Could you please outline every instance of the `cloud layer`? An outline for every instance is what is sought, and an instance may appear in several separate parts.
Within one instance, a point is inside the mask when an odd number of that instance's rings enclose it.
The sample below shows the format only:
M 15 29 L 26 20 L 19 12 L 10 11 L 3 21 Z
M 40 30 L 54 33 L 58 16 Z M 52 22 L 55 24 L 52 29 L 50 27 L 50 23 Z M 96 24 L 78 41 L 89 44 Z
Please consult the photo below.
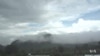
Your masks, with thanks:
M 28 35 L 39 35 L 37 34 L 45 32 L 59 35 L 57 37 L 60 35 L 59 39 L 60 38 L 62 39 L 66 38 L 68 41 L 68 39 L 75 42 L 78 37 L 80 42 L 82 37 L 85 41 L 85 38 L 78 35 L 80 35 L 80 34 L 84 32 L 88 32 L 90 36 L 91 36 L 90 32 L 93 31 L 93 32 L 97 32 L 94 36 L 100 32 L 97 31 L 100 31 L 100 16 L 99 18 L 100 10 L 100 0 L 8 0 L 0 0 L 0 35 L 2 40 L 0 40 L 0 43 L 4 43 L 3 44 L 9 42 L 9 43 L 13 40 L 19 38 L 21 36 L 27 37 L 25 36 Z M 72 38 L 73 34 L 71 35 L 70 33 L 74 33 L 75 37 L 76 35 L 78 36 L 73 39 Z M 69 37 L 64 37 L 65 34 L 68 34 Z M 7 40 L 11 40 L 10 42 Z M 75 34 L 78 33 L 80 33 L 79 34 Z M 94 20 L 97 19 L 99 20 Z M 92 12 L 92 16 L 91 14 Z M 28 36 L 27 38 L 29 38 Z M 66 41 L 65 39 L 64 41 Z M 68 42 L 70 42 L 69 40 Z M 4 42 L 3 41 L 4 39 Z

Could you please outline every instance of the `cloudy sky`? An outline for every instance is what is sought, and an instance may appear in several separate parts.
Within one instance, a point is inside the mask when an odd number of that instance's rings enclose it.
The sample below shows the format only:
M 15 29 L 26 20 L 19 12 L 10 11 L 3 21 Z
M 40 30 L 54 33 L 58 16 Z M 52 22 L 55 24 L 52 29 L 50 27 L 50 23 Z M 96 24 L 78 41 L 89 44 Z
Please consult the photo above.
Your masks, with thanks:
M 100 34 L 99 35 L 100 25 L 100 0 L 0 0 L 0 42 L 1 44 L 5 44 L 9 43 L 13 40 L 18 38 L 19 37 L 29 35 L 33 36 L 36 35 L 40 35 L 40 33 L 44 33 L 45 32 L 54 34 L 58 36 L 60 35 L 59 39 L 60 38 L 65 41 L 70 39 L 71 41 L 68 42 L 78 41 L 75 39 L 80 39 L 78 40 L 80 41 L 84 38 L 85 41 L 85 37 L 91 39 L 90 35 L 97 36 L 98 33 L 98 38 Z M 83 32 L 88 32 L 88 35 L 84 37 L 81 37 L 81 36 L 84 36 Z M 71 35 L 74 38 L 74 39 L 72 39 Z M 94 35 L 92 34 L 91 33 L 91 32 L 95 34 Z M 82 34 L 80 37 L 80 35 L 82 32 Z M 78 36 L 76 37 L 75 37 L 76 35 Z M 33 39 L 35 38 L 33 37 L 32 37 Z M 62 37 L 65 36 L 67 37 Z M 73 34 L 71 34 L 72 32 Z M 73 35 L 75 35 L 74 37 Z M 27 38 L 29 38 L 28 36 Z M 58 39 L 57 37 L 56 39 Z

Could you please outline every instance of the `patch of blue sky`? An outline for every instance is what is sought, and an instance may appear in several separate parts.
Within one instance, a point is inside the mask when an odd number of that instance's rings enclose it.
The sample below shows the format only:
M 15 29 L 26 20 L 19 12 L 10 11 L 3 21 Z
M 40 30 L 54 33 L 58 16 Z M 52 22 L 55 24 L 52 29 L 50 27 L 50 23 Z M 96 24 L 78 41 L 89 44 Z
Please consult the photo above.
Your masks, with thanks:
M 23 33 L 33 32 L 37 31 L 34 29 L 25 29 L 27 30 L 23 30 Z
M 72 26 L 73 23 L 77 23 L 80 18 L 84 19 L 85 20 L 100 20 L 100 10 L 95 10 L 97 11 L 92 11 L 88 13 L 80 14 L 80 16 L 76 18 L 74 18 L 76 19 L 71 21 L 65 20 L 63 20 L 62 23 L 66 26 Z
M 87 20 L 100 20 L 100 8 L 99 10 L 88 13 L 85 14 L 81 17 Z
M 42 24 L 32 23 L 28 24 L 29 27 L 39 27 L 44 26 Z
M 73 21 L 68 22 L 70 21 L 62 21 L 62 23 L 66 26 L 71 26 L 73 22 Z
M 84 19 L 82 17 L 82 15 L 81 15 L 77 17 L 75 17 L 74 16 L 74 20 L 62 20 L 62 22 L 65 26 L 69 27 L 70 25 L 71 27 L 73 23 L 77 23 L 80 18 Z M 69 18 L 72 19 L 73 19 L 73 18 Z
M 35 23 L 30 23 L 27 25 L 31 28 L 27 29 L 26 29 L 23 31 L 24 33 L 33 32 L 37 31 L 37 29 L 42 27 L 44 25 Z
M 78 20 L 77 19 L 72 21 L 63 20 L 62 23 L 67 27 L 72 26 L 72 24 L 77 22 Z

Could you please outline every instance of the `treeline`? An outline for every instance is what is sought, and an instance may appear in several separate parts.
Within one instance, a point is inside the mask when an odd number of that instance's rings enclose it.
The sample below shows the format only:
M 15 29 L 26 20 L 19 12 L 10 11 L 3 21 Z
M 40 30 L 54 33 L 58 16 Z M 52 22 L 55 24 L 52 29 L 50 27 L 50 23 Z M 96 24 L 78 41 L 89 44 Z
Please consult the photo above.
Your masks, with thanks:
M 92 49 L 96 49 L 98 54 L 100 51 L 100 42 L 91 43 L 85 44 L 56 44 L 46 41 L 48 42 L 36 42 L 30 41 L 22 42 L 18 40 L 17 40 L 13 42 L 9 45 L 5 46 L 0 45 L 0 56 L 28 56 L 29 52 L 30 53 L 33 55 L 43 55 L 58 56 L 63 56 L 61 55 L 66 56 L 67 55 L 71 56 L 80 54 L 84 54 L 89 53 L 89 50 Z

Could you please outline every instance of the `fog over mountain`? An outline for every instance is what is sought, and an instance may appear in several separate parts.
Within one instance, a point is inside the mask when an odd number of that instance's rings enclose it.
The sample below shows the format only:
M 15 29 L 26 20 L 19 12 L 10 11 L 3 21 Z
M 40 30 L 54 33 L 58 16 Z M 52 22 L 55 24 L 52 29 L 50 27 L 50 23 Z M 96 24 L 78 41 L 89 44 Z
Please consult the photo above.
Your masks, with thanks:
M 49 41 L 55 43 L 66 43 L 71 44 L 82 43 L 86 43 L 91 42 L 100 41 L 100 0 L 0 0 L 0 44 L 5 45 L 9 44 L 15 40 L 27 41 L 28 40 L 37 41 L 41 42 L 42 41 Z
M 40 33 L 36 35 L 31 35 L 17 36 L 1 36 L 0 43 L 1 44 L 5 45 L 8 44 L 9 44 L 16 40 L 19 40 L 23 42 L 26 41 L 39 42 L 49 41 L 49 42 L 53 43 L 66 44 L 81 44 L 93 42 L 97 42 L 100 41 L 100 31 L 96 32 L 89 32 L 75 33 L 71 33 L 63 34 L 59 34 L 45 33 L 47 32 Z
M 65 34 L 58 34 L 60 35 L 56 34 L 46 33 L 42 33 L 32 36 L 34 35 L 31 35 L 23 36 L 23 38 L 19 38 L 19 40 L 26 41 L 30 40 L 37 41 L 44 41 L 48 40 L 46 39 L 47 38 L 50 38 L 48 39 L 52 41 L 50 42 L 56 43 L 69 44 L 75 44 L 84 43 L 93 42 L 100 41 L 100 32 L 99 31 L 97 32 L 90 32 L 76 33 L 71 33 L 67 34 L 69 33 Z M 49 34 L 52 36 L 46 36 L 47 37 L 45 38 L 45 37 L 45 35 L 48 35 Z

